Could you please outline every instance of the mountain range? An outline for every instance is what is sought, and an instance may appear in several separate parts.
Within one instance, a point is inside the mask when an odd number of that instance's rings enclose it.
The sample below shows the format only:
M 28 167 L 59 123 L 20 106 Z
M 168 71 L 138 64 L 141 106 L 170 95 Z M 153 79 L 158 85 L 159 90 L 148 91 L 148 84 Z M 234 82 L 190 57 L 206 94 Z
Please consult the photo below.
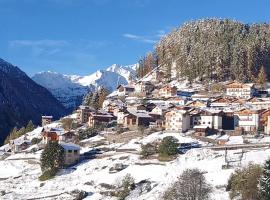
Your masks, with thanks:
M 36 124 L 40 124 L 42 114 L 43 115 L 52 115 L 56 119 L 66 114 L 67 114 L 67 109 L 45 88 L 36 83 L 17 67 L 9 63 L 2 59 L 0 59 L 0 145 L 7 135 L 10 130 L 15 126 L 20 127 L 26 125 L 29 120 L 31 120 Z
M 32 78 L 35 82 L 48 89 L 68 110 L 72 110 L 82 103 L 82 99 L 87 93 L 96 89 L 100 87 L 104 87 L 110 92 L 115 90 L 119 84 L 128 84 L 129 78 L 136 79 L 136 69 L 139 64 L 124 66 L 113 64 L 113 65 L 103 70 L 99 70 L 92 74 L 84 76 L 72 75 L 64 75 L 59 73 L 47 71 L 48 72 L 40 72 L 34 75 Z

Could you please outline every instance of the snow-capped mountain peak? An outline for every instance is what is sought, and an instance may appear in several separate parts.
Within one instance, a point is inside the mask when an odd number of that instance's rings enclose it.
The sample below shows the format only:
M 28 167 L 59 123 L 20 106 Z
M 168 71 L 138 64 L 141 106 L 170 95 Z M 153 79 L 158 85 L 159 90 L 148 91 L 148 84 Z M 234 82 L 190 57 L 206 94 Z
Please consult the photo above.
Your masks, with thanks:
M 55 72 L 48 71 L 44 72 L 40 72 L 34 75 L 32 78 L 36 82 L 49 90 L 64 106 L 68 108 L 73 109 L 81 103 L 83 96 L 89 92 L 94 90 L 99 87 L 104 87 L 111 92 L 116 89 L 119 84 L 127 84 L 130 77 L 131 76 L 134 80 L 136 76 L 135 71 L 137 64 L 125 66 L 115 64 L 104 70 L 99 70 L 94 73 L 85 76 L 71 75 L 65 75 Z

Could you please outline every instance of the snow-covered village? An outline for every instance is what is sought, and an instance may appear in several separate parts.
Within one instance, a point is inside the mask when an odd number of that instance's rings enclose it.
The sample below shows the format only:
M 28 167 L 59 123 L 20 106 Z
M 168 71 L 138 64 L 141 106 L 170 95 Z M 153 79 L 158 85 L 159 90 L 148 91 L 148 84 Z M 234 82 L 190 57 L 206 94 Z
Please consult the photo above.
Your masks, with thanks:
M 52 116 L 41 116 L 42 125 L 15 139 L 10 139 L 8 143 L 0 148 L 1 157 L 0 166 L 0 186 L 2 198 L 7 199 L 48 199 L 58 197 L 55 199 L 79 199 L 82 195 L 86 199 L 155 199 L 161 199 L 164 193 L 184 170 L 196 168 L 202 171 L 205 179 L 212 189 L 210 195 L 211 199 L 217 199 L 224 200 L 229 199 L 228 181 L 234 171 L 251 163 L 262 164 L 268 159 L 270 151 L 270 101 L 267 90 L 261 90 L 261 86 L 253 83 L 225 82 L 221 83 L 218 91 L 210 85 L 206 87 L 200 84 L 189 85 L 186 81 L 180 82 L 175 80 L 167 84 L 163 83 L 163 72 L 157 68 L 138 81 L 132 80 L 126 85 L 119 85 L 116 90 L 105 97 L 100 108 L 82 105 L 72 114 L 55 121 Z M 40 165 L 42 161 L 42 154 L 51 142 L 57 142 L 63 149 L 63 166 L 54 177 L 42 177 L 42 171 Z M 121 181 L 128 177 L 134 186 L 121 194 Z
M 227 200 L 270 200 L 270 26 L 268 12 L 270 2 L 259 0 L 255 3 L 250 0 L 202 1 L 124 0 L 115 1 L 109 0 L 46 0 L 42 1 L 22 0 L 0 0 L 0 24 L 2 28 L 0 41 L 0 199 L 7 200 Z

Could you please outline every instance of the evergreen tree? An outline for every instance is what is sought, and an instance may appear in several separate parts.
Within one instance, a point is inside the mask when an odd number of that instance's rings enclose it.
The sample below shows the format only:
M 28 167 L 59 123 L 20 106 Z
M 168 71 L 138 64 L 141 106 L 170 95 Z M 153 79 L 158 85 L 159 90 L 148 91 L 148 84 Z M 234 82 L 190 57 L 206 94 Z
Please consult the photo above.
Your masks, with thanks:
M 260 192 L 261 200 L 269 200 L 270 198 L 270 159 L 268 159 L 265 163 L 263 169 L 263 173 L 262 178 L 260 184 Z
M 108 95 L 109 94 L 108 90 L 106 90 L 103 86 L 99 91 L 99 96 L 97 97 L 99 97 L 98 101 L 99 107 L 100 109 L 102 107 L 103 103 Z
M 97 110 L 98 110 L 100 105 L 99 104 L 99 92 L 97 91 L 96 90 L 93 94 L 90 105 L 92 106 L 90 107 L 92 107 Z
M 267 81 L 267 76 L 265 72 L 264 67 L 262 66 L 259 72 L 257 82 L 260 86 L 263 90 L 264 89 L 266 85 Z
M 18 131 L 17 127 L 14 127 L 7 137 L 4 142 L 4 144 L 6 144 L 11 140 L 15 139 L 17 135 L 17 131 Z
M 42 153 L 41 158 L 41 168 L 43 175 L 39 178 L 42 179 L 47 179 L 52 177 L 56 174 L 59 169 L 64 167 L 64 149 L 56 142 L 49 142 L 45 147 Z
M 27 125 L 25 129 L 26 134 L 27 133 L 32 131 L 36 128 L 35 127 L 33 123 L 32 120 L 30 120 Z
M 90 92 L 86 95 L 85 96 L 83 99 L 83 103 L 81 103 L 85 106 L 91 106 L 92 96 L 93 98 L 93 92 Z

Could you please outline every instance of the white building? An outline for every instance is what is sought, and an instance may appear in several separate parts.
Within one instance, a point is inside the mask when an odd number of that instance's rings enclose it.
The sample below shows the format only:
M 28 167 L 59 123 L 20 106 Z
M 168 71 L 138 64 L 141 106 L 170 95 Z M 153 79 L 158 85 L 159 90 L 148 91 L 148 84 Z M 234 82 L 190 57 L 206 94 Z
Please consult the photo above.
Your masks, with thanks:
M 233 82 L 226 85 L 226 95 L 235 97 L 247 99 L 252 97 L 254 92 L 254 85 L 253 83 L 245 84 L 237 82 Z
M 202 126 L 207 127 L 213 129 L 222 129 L 222 111 L 206 111 L 204 110 L 198 111 L 195 110 L 191 112 L 191 126 L 193 127 L 198 126 Z
M 176 107 L 171 110 L 165 113 L 165 127 L 166 131 L 172 131 L 183 132 L 187 131 L 190 127 L 190 117 L 187 109 L 185 108 L 180 107 Z
M 235 112 L 235 116 L 236 122 L 235 121 L 236 126 L 244 129 L 244 131 L 254 131 L 258 130 L 259 124 L 259 111 L 255 110 L 252 110 L 244 108 L 239 111 Z

